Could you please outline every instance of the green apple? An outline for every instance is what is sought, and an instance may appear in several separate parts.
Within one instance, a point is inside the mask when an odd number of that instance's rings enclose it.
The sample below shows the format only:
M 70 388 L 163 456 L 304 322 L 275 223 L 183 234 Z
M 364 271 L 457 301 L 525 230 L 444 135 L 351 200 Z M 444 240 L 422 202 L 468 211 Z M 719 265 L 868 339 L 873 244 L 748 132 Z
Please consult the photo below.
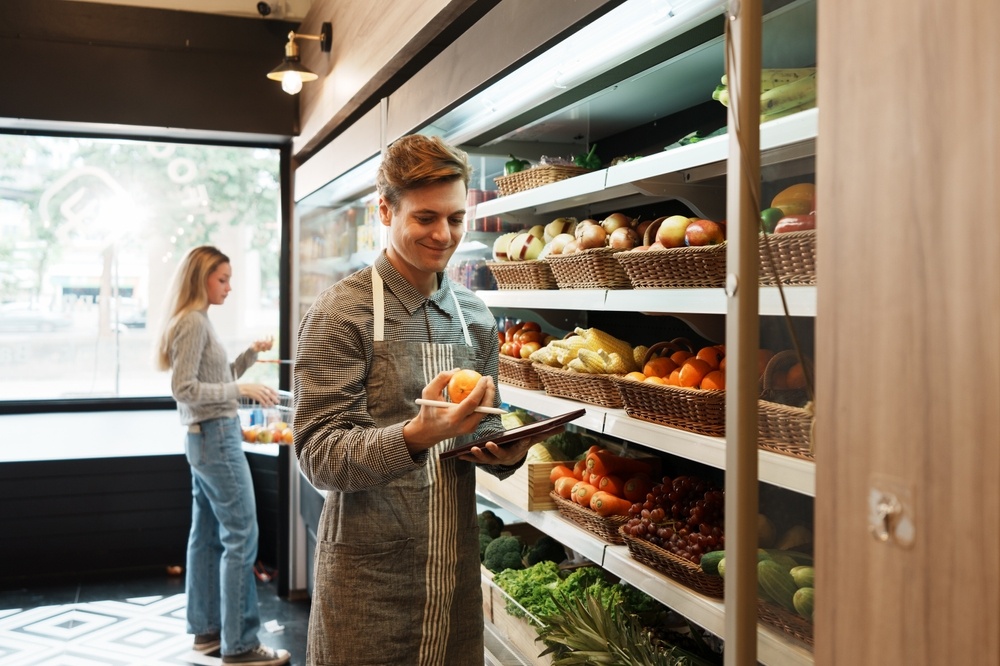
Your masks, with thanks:
M 760 214 L 763 231 L 767 233 L 773 233 L 777 222 L 785 215 L 782 209 L 776 207 L 772 207 L 763 210 Z

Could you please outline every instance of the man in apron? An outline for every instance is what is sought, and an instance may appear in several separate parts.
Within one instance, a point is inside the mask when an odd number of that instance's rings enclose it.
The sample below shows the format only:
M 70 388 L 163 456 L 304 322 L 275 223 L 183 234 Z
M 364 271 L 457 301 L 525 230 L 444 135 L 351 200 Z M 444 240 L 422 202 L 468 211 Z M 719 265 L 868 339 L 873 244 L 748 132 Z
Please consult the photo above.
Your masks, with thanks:
M 303 473 L 315 487 L 328 491 L 318 531 L 307 657 L 308 665 L 462 665 L 483 663 L 483 625 L 474 469 L 479 464 L 503 479 L 519 466 L 533 440 L 524 440 L 502 448 L 491 442 L 453 460 L 438 460 L 438 455 L 466 439 L 502 431 L 499 417 L 472 411 L 479 405 L 497 406 L 498 339 L 496 321 L 484 303 L 465 287 L 449 282 L 444 269 L 463 236 L 469 166 L 465 154 L 434 138 L 416 135 L 399 139 L 386 150 L 377 176 L 380 220 L 389 230 L 387 248 L 372 265 L 342 280 L 321 294 L 300 323 L 294 382 L 296 401 L 295 448 Z M 473 369 L 484 375 L 470 395 L 457 406 L 417 407 L 416 398 L 441 400 L 449 378 L 459 368 Z

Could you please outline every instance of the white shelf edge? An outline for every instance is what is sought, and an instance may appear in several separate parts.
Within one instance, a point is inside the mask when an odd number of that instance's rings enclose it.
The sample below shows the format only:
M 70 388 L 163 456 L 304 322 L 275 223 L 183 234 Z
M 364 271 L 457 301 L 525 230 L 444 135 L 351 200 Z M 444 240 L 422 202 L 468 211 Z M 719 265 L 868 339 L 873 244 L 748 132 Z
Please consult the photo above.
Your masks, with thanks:
M 667 314 L 711 314 L 726 315 L 729 302 L 722 288 L 703 288 L 696 289 L 544 290 L 482 290 L 475 292 L 489 307 L 510 307 L 515 308 L 637 312 Z M 816 317 L 816 286 L 787 286 L 782 288 L 791 316 Z M 759 314 L 767 316 L 779 316 L 784 314 L 778 287 L 761 287 L 759 293 Z
M 621 409 L 609 409 L 548 395 L 543 391 L 532 391 L 501 383 L 500 394 L 503 402 L 551 417 L 584 406 L 588 413 L 573 423 L 589 430 L 635 443 L 654 450 L 667 453 L 724 470 L 726 461 L 726 446 L 724 438 L 708 436 L 659 425 L 630 417 Z M 758 477 L 760 481 L 815 498 L 815 462 L 764 450 L 758 450 Z
M 607 170 L 602 169 L 513 194 L 500 197 L 477 204 L 475 213 L 476 219 L 512 213 L 533 213 L 537 207 L 545 207 L 554 202 L 561 202 L 567 207 L 588 203 L 585 198 L 604 189 Z

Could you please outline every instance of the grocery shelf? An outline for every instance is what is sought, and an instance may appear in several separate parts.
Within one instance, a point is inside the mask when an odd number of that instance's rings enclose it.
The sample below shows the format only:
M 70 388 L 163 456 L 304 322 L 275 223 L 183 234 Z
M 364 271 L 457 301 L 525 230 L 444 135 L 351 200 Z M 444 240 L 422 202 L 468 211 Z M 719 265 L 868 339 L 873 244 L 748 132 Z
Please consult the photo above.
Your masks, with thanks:
M 488 306 L 539 309 L 639 312 L 654 314 L 727 314 L 728 300 L 724 290 L 720 288 L 673 289 L 563 290 L 481 290 L 476 293 Z M 816 286 L 784 286 L 782 290 L 791 316 L 816 317 Z M 759 292 L 759 314 L 767 316 L 781 316 L 784 312 L 781 296 L 777 287 L 760 287 Z
M 626 547 L 607 544 L 572 522 L 564 519 L 555 510 L 530 512 L 515 506 L 505 499 L 481 487 L 477 492 L 486 499 L 494 503 L 526 523 L 546 533 L 602 568 L 648 594 L 713 634 L 724 636 L 725 607 L 722 601 L 707 597 L 677 583 L 631 558 Z M 769 666 L 806 666 L 813 663 L 813 656 L 807 647 L 794 639 L 775 632 L 762 625 L 758 625 L 758 661 Z
M 725 469 L 725 438 L 708 436 L 659 425 L 630 417 L 621 409 L 613 409 L 590 405 L 549 395 L 542 391 L 527 390 L 501 383 L 500 394 L 504 402 L 547 416 L 552 416 L 585 406 L 587 414 L 573 423 L 593 432 L 618 438 L 660 451 L 705 464 L 718 469 Z M 758 451 L 758 474 L 760 481 L 810 496 L 815 496 L 815 462 L 763 450 Z

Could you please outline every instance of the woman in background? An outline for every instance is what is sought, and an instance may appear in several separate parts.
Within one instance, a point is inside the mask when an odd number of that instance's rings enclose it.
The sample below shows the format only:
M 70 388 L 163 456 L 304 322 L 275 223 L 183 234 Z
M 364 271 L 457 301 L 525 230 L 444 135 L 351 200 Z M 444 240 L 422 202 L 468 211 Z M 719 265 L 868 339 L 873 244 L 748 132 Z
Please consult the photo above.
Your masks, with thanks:
M 224 347 L 206 314 L 211 305 L 222 305 L 231 289 L 232 270 L 228 257 L 213 246 L 199 246 L 186 253 L 174 277 L 156 358 L 159 370 L 172 370 L 171 386 L 182 424 L 188 427 L 186 455 L 192 471 L 192 522 L 186 557 L 187 631 L 195 635 L 194 649 L 207 654 L 221 647 L 222 663 L 255 666 L 279 666 L 290 661 L 289 652 L 263 646 L 257 635 L 260 623 L 253 566 L 257 556 L 258 534 L 254 494 L 248 462 L 243 452 L 241 429 L 237 413 L 238 399 L 242 395 L 269 407 L 277 403 L 277 391 L 265 385 L 235 382 L 256 361 L 258 352 L 272 349 L 273 339 L 257 340 L 230 364 Z

